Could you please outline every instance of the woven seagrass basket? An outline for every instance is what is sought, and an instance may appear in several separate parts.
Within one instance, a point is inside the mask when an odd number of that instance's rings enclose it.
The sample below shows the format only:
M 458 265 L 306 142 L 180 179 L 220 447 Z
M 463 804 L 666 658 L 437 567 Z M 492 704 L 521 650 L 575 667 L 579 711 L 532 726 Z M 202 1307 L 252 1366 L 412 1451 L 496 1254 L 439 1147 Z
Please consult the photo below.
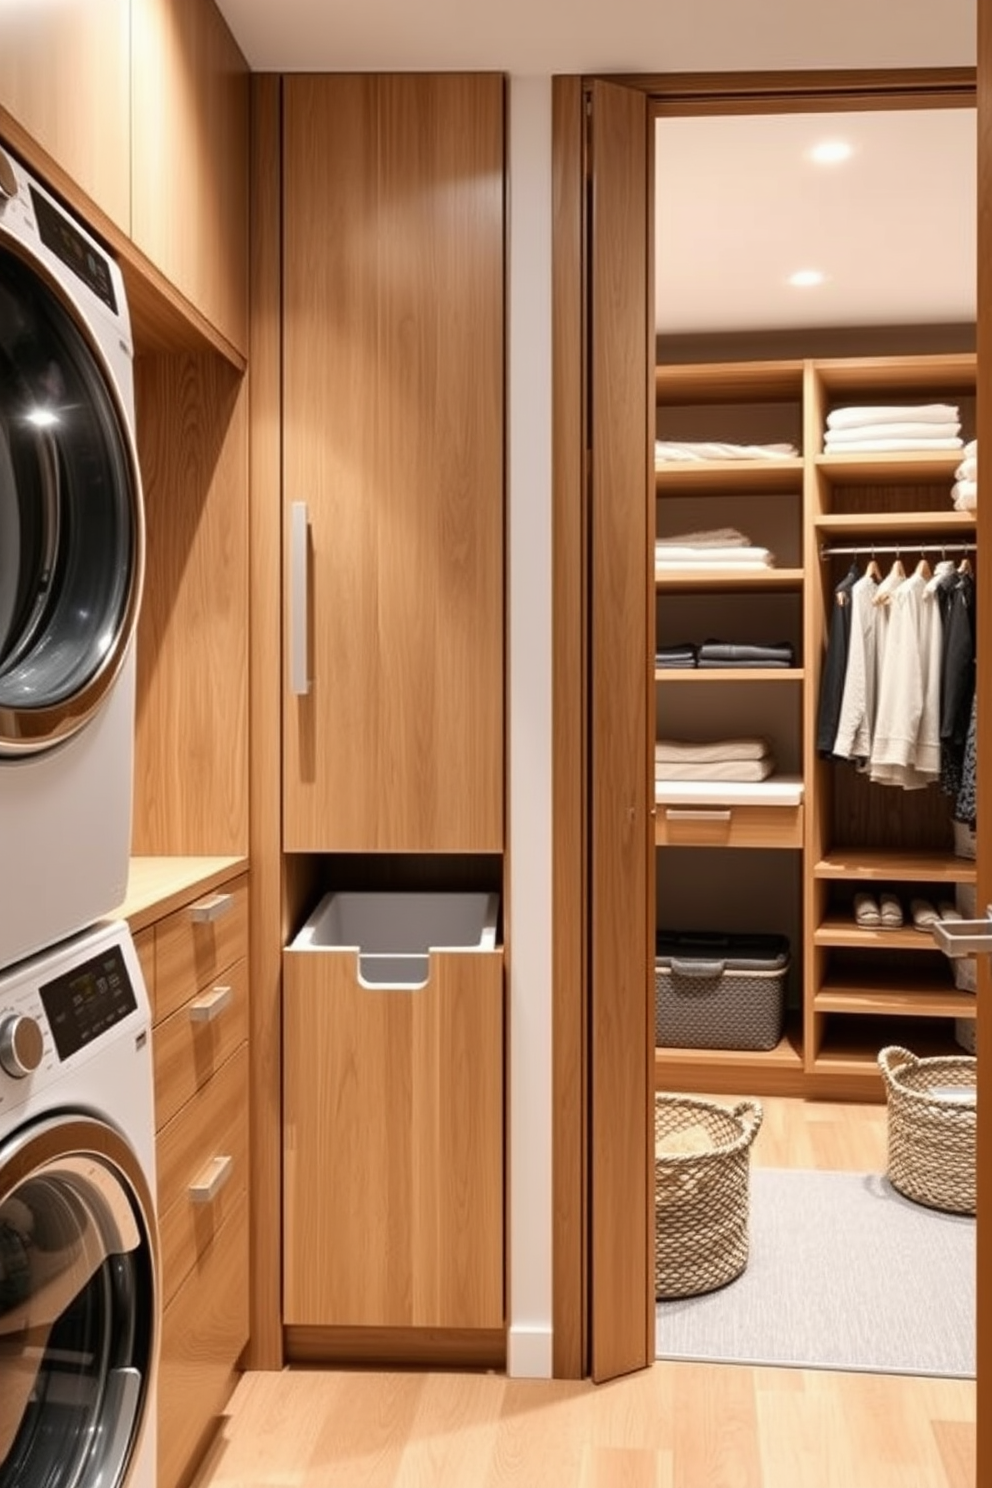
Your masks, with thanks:
M 696 1098 L 658 1094 L 655 1098 L 655 1290 L 658 1299 L 692 1296 L 715 1290 L 739 1276 L 747 1264 L 749 1245 L 749 1178 L 751 1145 L 762 1123 L 762 1108 L 747 1100 L 730 1109 Z
M 975 1214 L 976 1188 L 977 1059 L 967 1055 L 920 1058 L 898 1045 L 882 1049 L 877 1058 L 885 1082 L 888 1118 L 888 1177 L 893 1186 L 910 1199 L 935 1209 L 964 1214 Z

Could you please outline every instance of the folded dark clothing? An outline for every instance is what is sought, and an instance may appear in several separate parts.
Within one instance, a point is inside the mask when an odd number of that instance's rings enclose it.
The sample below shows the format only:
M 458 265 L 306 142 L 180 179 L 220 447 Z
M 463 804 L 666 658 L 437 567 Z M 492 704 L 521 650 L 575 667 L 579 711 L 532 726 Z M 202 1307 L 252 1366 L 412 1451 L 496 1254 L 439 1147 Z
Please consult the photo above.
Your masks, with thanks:
M 705 659 L 723 664 L 734 662 L 748 662 L 759 665 L 770 665 L 776 662 L 786 665 L 793 665 L 794 649 L 790 642 L 750 644 L 731 643 L 717 640 L 706 640 L 699 649 L 699 660 Z
M 694 668 L 696 664 L 697 648 L 693 643 L 679 643 L 674 645 L 659 647 L 655 654 L 655 665 L 660 668 L 680 667 Z
M 696 665 L 700 669 L 789 669 L 790 662 L 776 657 L 772 658 L 738 659 L 725 659 L 701 656 Z
M 697 664 L 695 658 L 678 658 L 656 657 L 655 664 L 658 669 L 696 669 Z
M 660 646 L 657 648 L 656 655 L 672 658 L 681 657 L 695 658 L 698 649 L 695 644 L 686 642 Z

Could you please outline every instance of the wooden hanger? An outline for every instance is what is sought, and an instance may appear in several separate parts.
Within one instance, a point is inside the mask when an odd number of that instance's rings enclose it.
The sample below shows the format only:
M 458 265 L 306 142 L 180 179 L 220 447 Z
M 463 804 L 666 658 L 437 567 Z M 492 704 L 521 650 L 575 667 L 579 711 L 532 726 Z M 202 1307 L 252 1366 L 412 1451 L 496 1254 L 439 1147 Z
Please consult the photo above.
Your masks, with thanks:
M 960 576 L 973 576 L 973 570 L 970 558 L 966 554 L 961 560 L 957 571 Z
M 881 581 L 882 576 L 880 567 L 873 553 L 866 567 L 865 575 L 877 583 Z
M 929 562 L 925 554 L 922 553 L 916 568 L 916 576 L 921 579 L 928 582 L 932 579 L 933 573 Z

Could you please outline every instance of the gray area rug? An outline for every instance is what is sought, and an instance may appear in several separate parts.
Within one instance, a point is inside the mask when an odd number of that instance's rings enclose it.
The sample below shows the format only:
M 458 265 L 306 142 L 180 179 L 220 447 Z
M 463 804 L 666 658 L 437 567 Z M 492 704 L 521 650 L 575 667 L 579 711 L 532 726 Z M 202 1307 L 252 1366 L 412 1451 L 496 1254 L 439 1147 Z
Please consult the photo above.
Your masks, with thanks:
M 974 1378 L 976 1343 L 976 1227 L 974 1219 L 930 1210 L 903 1198 L 882 1175 L 752 1167 L 750 1179 L 750 1256 L 744 1273 L 727 1286 L 705 1296 L 656 1303 L 657 1358 L 963 1378 Z

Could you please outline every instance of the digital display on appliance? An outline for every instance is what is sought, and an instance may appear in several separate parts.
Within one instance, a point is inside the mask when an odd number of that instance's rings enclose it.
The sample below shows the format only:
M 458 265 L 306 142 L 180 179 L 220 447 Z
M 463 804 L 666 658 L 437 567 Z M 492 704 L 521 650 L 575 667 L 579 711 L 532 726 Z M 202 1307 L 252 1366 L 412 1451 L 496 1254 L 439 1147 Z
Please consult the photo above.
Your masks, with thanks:
M 45 245 L 53 252 L 116 314 L 118 309 L 107 262 L 94 248 L 53 205 L 32 186 L 30 190 L 40 236 Z
M 133 987 L 119 946 L 114 945 L 41 986 L 39 992 L 44 1010 L 49 1022 L 58 1057 L 62 1061 L 92 1042 L 137 1008 L 137 1003 Z

